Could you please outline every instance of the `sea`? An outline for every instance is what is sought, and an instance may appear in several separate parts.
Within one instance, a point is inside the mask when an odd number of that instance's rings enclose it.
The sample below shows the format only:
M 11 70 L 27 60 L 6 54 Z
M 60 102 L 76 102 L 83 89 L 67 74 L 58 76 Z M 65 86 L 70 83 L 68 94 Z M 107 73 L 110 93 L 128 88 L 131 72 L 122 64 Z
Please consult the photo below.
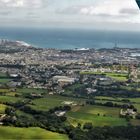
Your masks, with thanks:
M 9 27 L 7 28 L 3 27 L 5 28 L 0 28 L 0 39 L 6 39 L 16 41 L 23 41 L 35 47 L 42 48 L 47 48 L 64 49 L 68 49 L 93 48 L 97 49 L 102 48 L 111 48 L 115 47 L 126 48 L 140 48 L 140 32 L 118 31 L 111 31 L 99 30 L 79 29 L 74 29 L 46 28 L 14 28 Z

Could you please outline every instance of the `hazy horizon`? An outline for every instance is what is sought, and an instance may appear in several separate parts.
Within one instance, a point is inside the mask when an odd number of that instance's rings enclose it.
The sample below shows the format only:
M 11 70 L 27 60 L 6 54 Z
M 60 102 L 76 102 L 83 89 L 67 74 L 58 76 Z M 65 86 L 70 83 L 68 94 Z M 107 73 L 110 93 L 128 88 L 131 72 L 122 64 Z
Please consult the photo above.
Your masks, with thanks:
M 68 28 L 78 28 L 91 29 L 112 30 L 125 30 L 140 31 L 140 12 L 135 0 L 79 0 L 70 0 L 72 1 L 66 0 L 32 0 L 34 1 L 28 0 L 1 0 L 0 3 L 0 27 L 24 27 L 28 28 L 32 27 L 37 28 L 53 27 Z
M 126 47 L 129 48 L 133 47 L 135 48 L 139 48 L 140 40 L 139 41 L 140 32 L 120 31 L 96 30 L 83 29 L 57 28 L 30 28 L 19 28 L 15 27 L 17 28 L 0 28 L 0 38 L 3 39 L 16 40 L 23 41 L 32 45 L 36 47 L 47 48 L 67 49 L 84 48 L 110 48 L 114 47 L 115 43 L 119 44 L 117 46 L 122 48 Z

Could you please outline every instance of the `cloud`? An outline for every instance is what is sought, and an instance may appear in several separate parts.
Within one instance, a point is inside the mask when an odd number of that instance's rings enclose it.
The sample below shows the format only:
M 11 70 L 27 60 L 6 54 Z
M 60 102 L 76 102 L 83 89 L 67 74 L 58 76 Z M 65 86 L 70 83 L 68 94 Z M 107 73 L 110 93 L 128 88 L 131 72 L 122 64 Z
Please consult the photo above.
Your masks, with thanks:
M 11 12 L 11 11 L 0 11 L 0 15 L 3 16 L 7 16 L 12 13 Z
M 41 0 L 0 0 L 0 4 L 2 7 L 17 8 L 39 8 L 43 6 L 43 1 Z
M 64 9 L 58 10 L 57 12 L 65 14 L 68 13 L 75 14 L 92 15 L 101 15 L 118 16 L 123 16 L 125 14 L 138 14 L 139 10 L 138 12 L 138 7 L 136 5 L 135 0 L 98 0 L 98 1 L 91 3 L 93 4 L 87 5 L 85 1 L 85 5 L 79 5 L 81 4 L 77 5 L 71 6 Z
M 120 14 L 131 15 L 138 15 L 139 13 L 139 11 L 135 9 L 129 8 L 125 8 L 120 10 Z
M 41 23 L 47 23 L 42 25 L 44 25 L 44 26 L 48 23 L 52 23 L 57 25 L 57 23 L 63 24 L 67 23 L 68 24 L 78 24 L 80 25 L 85 24 L 85 25 L 89 23 L 92 25 L 94 23 L 99 23 L 99 22 L 104 25 L 106 23 L 113 23 L 111 24 L 120 23 L 140 23 L 140 12 L 135 0 L 0 0 L 0 22 L 2 22 L 8 24 L 14 23 L 17 24 L 24 23 L 28 26 L 30 22 L 31 24 L 35 22 L 40 24 Z
M 81 20 L 84 22 L 100 22 L 105 23 L 103 22 L 121 23 L 140 23 L 140 12 L 135 0 L 92 0 L 94 1 L 86 0 L 80 0 L 83 2 L 79 3 L 75 3 L 79 0 L 75 0 L 75 2 L 72 0 L 73 1 L 71 5 L 67 5 L 66 7 L 61 7 L 55 11 L 55 12 L 61 16 L 61 15 L 66 16 L 66 15 L 70 17 L 78 17 L 77 19 Z

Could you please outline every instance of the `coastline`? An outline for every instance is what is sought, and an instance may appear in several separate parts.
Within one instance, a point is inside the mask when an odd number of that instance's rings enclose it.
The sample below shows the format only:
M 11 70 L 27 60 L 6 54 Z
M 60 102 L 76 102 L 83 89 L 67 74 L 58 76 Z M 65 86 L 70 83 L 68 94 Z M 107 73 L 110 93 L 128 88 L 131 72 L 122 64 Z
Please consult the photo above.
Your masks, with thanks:
M 136 32 L 127 32 L 107 31 L 103 31 L 91 30 L 93 31 L 85 30 L 66 30 L 44 29 L 46 30 L 38 29 L 24 29 L 16 28 L 12 29 L 8 28 L 6 29 L 4 28 L 0 30 L 0 36 L 1 40 L 2 38 L 15 41 L 19 40 L 30 44 L 35 47 L 40 48 L 52 48 L 64 50 L 67 49 L 73 49 L 78 48 L 76 49 L 87 48 L 92 48 L 96 49 L 101 48 L 114 48 L 114 47 L 117 42 L 117 47 L 122 48 L 140 48 L 139 43 L 140 45 L 140 41 L 139 39 L 140 33 Z

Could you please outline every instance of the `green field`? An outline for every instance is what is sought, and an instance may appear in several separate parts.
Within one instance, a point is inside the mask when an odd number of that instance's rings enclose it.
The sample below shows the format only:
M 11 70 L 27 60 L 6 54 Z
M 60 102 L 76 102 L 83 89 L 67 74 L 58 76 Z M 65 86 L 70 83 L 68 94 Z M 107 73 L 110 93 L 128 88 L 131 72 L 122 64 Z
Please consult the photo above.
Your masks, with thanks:
M 12 80 L 11 79 L 5 78 L 0 78 L 0 83 L 4 83 L 3 84 L 8 82 Z
M 107 125 L 112 126 L 127 125 L 127 123 L 125 119 L 119 118 L 119 113 L 120 109 L 118 108 L 107 107 L 94 105 L 89 105 L 85 106 L 76 106 L 72 108 L 71 112 L 68 113 L 68 117 L 71 124 L 76 125 L 78 123 L 84 124 L 84 123 L 88 122 L 92 122 L 94 126 L 102 126 Z
M 9 76 L 5 73 L 0 72 L 0 83 L 3 84 L 7 83 L 7 82 L 11 81 L 10 77 L 7 77 Z
M 18 87 L 17 92 L 22 93 L 47 93 L 47 90 L 46 89 L 42 89 L 28 88 L 19 88 Z
M 9 89 L 0 89 L 0 93 L 3 93 L 7 96 L 16 96 L 14 95 L 18 93 L 16 92 L 14 92 Z
M 96 96 L 95 99 L 108 100 L 117 100 L 121 98 L 116 98 L 104 96 Z
M 126 126 L 127 124 L 126 120 L 121 118 L 116 117 L 102 116 L 94 115 L 89 113 L 75 112 L 69 112 L 68 114 L 68 118 L 69 122 L 75 126 L 75 124 L 76 126 L 78 122 L 79 123 L 83 124 L 87 122 L 91 122 L 93 125 L 94 126 Z
M 15 140 L 27 140 L 25 139 L 32 140 L 38 139 L 51 140 L 68 140 L 67 136 L 61 134 L 55 133 L 41 129 L 42 128 L 33 128 L 35 127 L 29 128 L 22 128 L 10 127 L 6 127 L 0 126 L 0 138 L 1 140 L 5 140 L 9 139 L 10 140 L 14 139 Z
M 101 115 L 112 116 L 118 117 L 119 115 L 120 109 L 118 108 L 108 107 L 102 106 L 92 105 L 89 105 L 82 107 L 78 110 L 77 111 L 77 112 L 84 113 L 88 113 L 96 115 L 99 114 Z
M 118 74 L 114 73 L 116 74 L 112 73 L 107 73 L 106 75 L 112 78 L 113 79 L 120 81 L 126 81 L 127 79 L 127 74 Z
M 13 103 L 20 101 L 24 100 L 23 99 L 23 98 L 14 97 L 6 96 L 0 96 L 0 102 L 4 102 Z
M 120 112 L 122 105 L 120 108 L 103 106 L 104 103 L 109 102 L 115 103 L 120 105 L 124 104 L 128 104 L 130 103 L 134 105 L 137 109 L 140 114 L 140 98 L 117 98 L 101 96 L 93 97 L 90 100 L 90 96 L 81 96 L 81 98 L 71 97 L 62 96 L 58 95 L 49 95 L 47 89 L 22 88 L 17 88 L 16 90 L 6 89 L 0 89 L 0 114 L 4 114 L 5 110 L 7 106 L 16 109 L 14 115 L 21 120 L 24 120 L 20 122 L 24 124 L 31 121 L 38 125 L 31 125 L 39 127 L 21 128 L 9 126 L 0 126 L 0 140 L 5 140 L 9 139 L 10 140 L 14 139 L 19 140 L 27 140 L 25 139 L 32 140 L 38 139 L 47 140 L 68 140 L 68 136 L 60 134 L 51 132 L 44 129 L 39 128 L 46 123 L 50 122 L 48 118 L 45 120 L 44 116 L 47 117 L 43 111 L 47 111 L 55 107 L 64 106 L 66 102 L 72 102 L 71 110 L 66 113 L 67 120 L 61 124 L 64 125 L 70 124 L 76 127 L 79 122 L 82 125 L 89 122 L 98 127 L 107 126 L 127 126 L 129 123 L 133 125 L 140 125 L 140 120 L 134 119 L 130 119 L 129 122 L 124 118 L 119 117 Z M 114 82 L 115 81 L 127 81 L 127 74 L 110 73 L 90 72 L 81 72 L 81 74 L 104 74 L 108 77 L 112 78 Z M 71 94 L 75 95 L 79 91 L 75 89 L 82 89 L 82 87 L 87 88 L 84 84 L 77 83 L 69 86 L 65 89 L 66 94 Z M 35 115 L 34 111 L 26 110 L 29 108 L 23 108 L 24 104 L 18 107 L 14 107 L 19 103 L 25 101 L 30 101 L 24 106 L 30 106 L 32 109 L 39 110 Z M 8 79 L 7 75 L 0 73 L 0 83 L 6 83 L 12 79 Z M 98 105 L 90 105 L 86 104 L 86 101 L 94 100 L 95 98 L 95 103 L 101 103 Z M 40 98 L 30 98 L 31 94 L 31 93 L 44 95 Z M 54 112 L 50 115 L 52 116 L 51 120 L 57 120 Z M 131 90 L 132 87 L 122 86 L 122 89 Z M 54 123 L 54 128 L 57 126 L 62 125 L 58 123 Z M 13 104 L 5 105 L 6 101 L 8 103 L 17 103 Z M 43 117 L 44 124 L 41 122 Z M 45 128 L 48 129 L 48 123 Z M 15 97 L 16 94 L 20 96 Z M 30 96 L 25 96 L 29 94 Z M 100 95 L 99 93 L 95 95 Z
M 76 106 L 70 106 L 72 107 L 71 111 L 67 112 L 67 115 L 66 113 L 68 123 L 72 124 L 73 126 L 77 126 L 78 123 L 81 123 L 82 125 L 87 122 L 91 122 L 94 126 L 124 126 L 128 125 L 128 122 L 124 119 L 119 117 L 120 108 L 114 107 L 109 107 L 97 105 L 85 105 L 87 104 L 82 105 L 87 100 L 85 99 L 70 97 L 66 97 L 58 95 L 49 95 L 47 94 L 47 90 L 37 89 L 30 89 L 24 88 L 22 89 L 17 89 L 17 90 L 13 92 L 9 89 L 0 89 L 0 92 L 5 93 L 6 93 L 6 96 L 0 96 L 0 102 L 8 102 L 13 103 L 25 100 L 27 100 L 27 98 L 22 97 L 22 98 L 13 96 L 17 93 L 19 94 L 38 93 L 44 93 L 44 97 L 43 98 L 33 99 L 31 102 L 34 104 L 26 104 L 36 110 L 48 111 L 48 110 L 58 106 L 63 106 L 65 101 L 69 102 L 73 102 L 77 104 Z M 64 135 L 62 135 L 44 130 L 40 128 L 22 128 L 8 127 L 4 127 L 0 126 L 0 131 L 3 135 L 0 135 L 0 139 L 43 139 L 48 140 L 57 139 L 62 140 L 69 139 Z M 119 104 L 124 104 L 126 103 L 121 100 L 124 99 L 129 99 L 132 104 L 138 109 L 138 112 L 140 112 L 140 98 L 117 98 L 101 96 L 97 96 L 96 98 L 95 96 L 95 102 L 105 103 L 107 102 L 111 102 Z M 17 115 L 21 116 L 25 116 L 30 119 L 34 121 L 34 116 L 30 114 L 17 110 L 16 111 Z M 133 125 L 140 125 L 140 120 L 139 120 L 134 119 L 129 121 Z M 5 105 L 1 104 L 0 105 L 0 113 L 3 113 L 6 107 Z M 77 87 L 82 86 L 81 84 L 78 84 L 71 87 L 74 89 Z
M 0 89 L 0 93 L 7 93 L 11 91 L 8 89 Z
M 50 95 L 46 96 L 45 98 L 36 99 L 32 101 L 35 105 L 31 105 L 31 107 L 38 110 L 42 110 L 46 111 L 57 106 L 63 106 L 64 105 L 63 102 L 66 101 L 70 101 L 79 102 L 83 101 L 80 99 L 76 99 L 67 97 L 55 96 L 48 96 Z
M 115 80 L 120 81 L 126 81 L 127 79 L 127 74 L 116 73 L 112 72 L 114 73 L 108 72 L 110 73 L 106 73 L 102 72 L 104 73 L 100 72 L 91 72 L 93 71 L 90 72 L 86 71 L 88 72 L 84 71 L 86 72 L 80 72 L 81 75 L 94 75 L 95 74 L 99 75 L 103 74 Z
M 32 108 L 38 110 L 42 110 L 46 111 L 57 106 L 60 106 L 62 101 L 62 100 L 53 99 L 47 98 L 40 98 L 42 99 L 37 99 L 32 102 L 36 105 L 31 105 Z
M 24 116 L 28 118 L 29 119 L 35 120 L 34 119 L 34 117 L 32 115 L 19 110 L 16 110 L 16 114 L 19 116 Z
M 0 104 L 0 114 L 5 112 L 6 105 Z
M 124 99 L 128 99 L 131 103 L 132 104 L 136 107 L 139 113 L 140 113 L 140 98 L 120 98 L 106 97 L 102 96 L 98 96 L 94 99 L 97 99 L 97 103 L 98 102 L 104 103 L 110 101 L 114 103 L 120 104 L 124 104 L 126 103 L 121 101 Z

